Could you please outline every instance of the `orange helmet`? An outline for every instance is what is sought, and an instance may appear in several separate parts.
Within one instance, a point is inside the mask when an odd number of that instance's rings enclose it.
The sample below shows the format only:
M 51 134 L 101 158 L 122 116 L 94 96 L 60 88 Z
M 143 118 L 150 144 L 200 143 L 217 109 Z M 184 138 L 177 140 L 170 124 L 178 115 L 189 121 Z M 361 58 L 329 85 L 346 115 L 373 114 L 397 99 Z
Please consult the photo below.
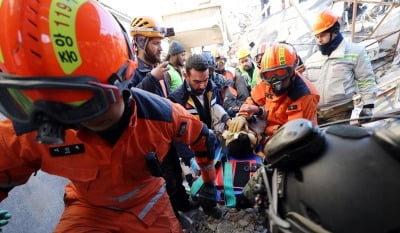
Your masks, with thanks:
M 268 47 L 263 56 L 260 67 L 261 71 L 261 79 L 269 83 L 273 83 L 277 81 L 283 81 L 284 79 L 292 77 L 297 66 L 299 60 L 295 50 L 292 45 L 281 43 L 277 44 L 274 44 Z
M 259 46 L 258 46 L 256 51 L 255 60 L 257 64 L 258 68 L 260 68 L 261 61 L 262 57 L 266 50 L 269 44 L 269 43 L 264 42 L 264 43 L 259 44 Z
M 151 37 L 162 38 L 172 36 L 174 35 L 174 31 L 173 28 L 168 28 L 162 27 L 162 24 L 152 17 L 146 16 L 139 16 L 134 18 L 131 22 L 130 29 L 130 33 L 132 37 L 136 36 L 137 35 L 141 35 L 145 37 Z
M 314 36 L 320 33 L 325 31 L 330 28 L 337 22 L 339 17 L 335 15 L 335 14 L 332 10 L 328 9 L 325 9 L 325 10 L 320 13 L 319 13 L 313 26 L 312 32 Z
M 68 122 L 77 122 L 79 117 L 77 111 L 73 117 L 68 115 L 64 107 L 68 106 L 68 111 L 80 107 L 81 115 L 80 120 L 97 116 L 106 111 L 109 105 L 103 102 L 110 100 L 106 89 L 111 89 L 111 93 L 118 94 L 118 88 L 112 84 L 123 81 L 134 72 L 136 64 L 131 60 L 136 58 L 132 53 L 126 32 L 115 18 L 95 1 L 83 0 L 66 1 L 46 0 L 3 0 L 0 6 L 0 22 L 9 22 L 0 26 L 0 69 L 5 73 L 0 73 L 0 107 L 5 115 L 14 120 L 24 122 L 29 121 L 30 114 L 38 108 L 37 103 L 41 103 L 41 111 L 52 112 L 56 120 Z M 51 110 L 45 108 L 44 102 L 59 103 L 63 104 L 63 108 L 55 104 Z

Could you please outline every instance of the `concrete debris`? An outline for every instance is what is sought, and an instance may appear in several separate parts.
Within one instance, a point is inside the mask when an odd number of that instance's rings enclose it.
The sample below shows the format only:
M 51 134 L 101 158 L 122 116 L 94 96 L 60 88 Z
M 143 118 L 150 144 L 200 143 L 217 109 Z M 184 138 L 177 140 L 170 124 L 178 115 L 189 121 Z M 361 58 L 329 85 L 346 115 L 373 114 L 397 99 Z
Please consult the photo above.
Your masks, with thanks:
M 262 221 L 265 215 L 258 213 L 257 210 L 251 208 L 243 210 L 239 210 L 228 208 L 224 206 L 220 206 L 224 213 L 222 219 L 215 219 L 206 215 L 202 212 L 198 211 L 199 214 L 195 215 L 192 219 L 196 224 L 196 229 L 192 228 L 190 230 L 186 230 L 186 233 L 251 233 L 265 233 L 267 232 L 266 228 L 262 225 Z

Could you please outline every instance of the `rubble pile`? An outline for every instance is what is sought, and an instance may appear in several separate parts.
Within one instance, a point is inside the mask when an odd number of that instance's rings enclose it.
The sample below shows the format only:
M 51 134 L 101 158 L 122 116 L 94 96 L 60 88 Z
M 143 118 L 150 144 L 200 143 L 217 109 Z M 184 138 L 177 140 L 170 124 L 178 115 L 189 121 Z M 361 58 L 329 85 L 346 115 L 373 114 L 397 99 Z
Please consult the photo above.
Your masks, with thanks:
M 190 232 L 193 233 L 257 233 L 266 233 L 267 229 L 263 225 L 262 223 L 265 218 L 264 214 L 260 213 L 255 209 L 250 208 L 242 210 L 237 210 L 233 208 L 228 208 L 224 206 L 220 206 L 224 213 L 222 219 L 215 219 L 206 215 L 202 212 L 199 212 L 197 216 L 191 218 L 196 223 L 196 227 L 192 228 Z

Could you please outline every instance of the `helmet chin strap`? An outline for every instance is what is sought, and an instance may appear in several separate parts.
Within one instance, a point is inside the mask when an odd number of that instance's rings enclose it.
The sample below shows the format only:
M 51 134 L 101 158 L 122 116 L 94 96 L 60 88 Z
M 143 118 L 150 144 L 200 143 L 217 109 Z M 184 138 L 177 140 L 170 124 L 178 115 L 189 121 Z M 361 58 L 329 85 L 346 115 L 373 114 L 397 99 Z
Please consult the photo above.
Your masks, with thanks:
M 151 63 L 148 65 L 155 65 L 160 62 L 161 62 L 159 58 L 157 58 L 153 55 L 152 55 L 147 51 L 147 47 L 150 40 L 150 38 L 139 35 L 137 36 L 136 36 L 134 40 L 137 46 L 137 48 L 143 51 L 143 53 L 145 61 Z

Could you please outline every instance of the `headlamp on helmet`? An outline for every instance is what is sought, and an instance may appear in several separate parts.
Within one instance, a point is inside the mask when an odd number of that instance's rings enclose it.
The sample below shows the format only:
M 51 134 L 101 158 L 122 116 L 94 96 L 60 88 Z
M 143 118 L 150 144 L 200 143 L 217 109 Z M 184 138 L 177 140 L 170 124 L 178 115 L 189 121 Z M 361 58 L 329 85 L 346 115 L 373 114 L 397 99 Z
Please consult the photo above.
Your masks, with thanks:
M 174 28 L 170 27 L 170 28 L 163 27 L 160 22 L 158 22 L 155 18 L 148 16 L 138 16 L 133 19 L 130 26 L 130 32 L 132 37 L 136 36 L 137 35 L 141 35 L 145 37 L 156 37 L 161 38 L 174 36 L 175 35 Z

